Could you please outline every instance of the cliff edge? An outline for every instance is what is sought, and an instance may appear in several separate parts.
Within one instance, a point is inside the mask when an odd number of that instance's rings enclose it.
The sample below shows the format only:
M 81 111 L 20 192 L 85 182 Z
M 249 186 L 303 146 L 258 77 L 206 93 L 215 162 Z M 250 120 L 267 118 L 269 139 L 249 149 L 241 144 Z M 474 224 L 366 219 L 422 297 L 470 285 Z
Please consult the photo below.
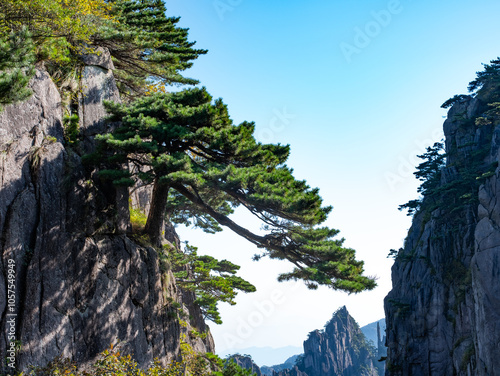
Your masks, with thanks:
M 495 108 L 498 104 L 499 92 L 497 83 L 488 83 L 476 95 L 455 97 L 444 124 L 446 163 L 437 173 L 438 182 L 431 195 L 425 196 L 414 218 L 403 248 L 397 254 L 392 271 L 393 288 L 385 300 L 388 354 L 387 375 L 494 375 L 500 367 L 500 247 L 500 170 L 498 166 L 500 159 L 500 126 Z

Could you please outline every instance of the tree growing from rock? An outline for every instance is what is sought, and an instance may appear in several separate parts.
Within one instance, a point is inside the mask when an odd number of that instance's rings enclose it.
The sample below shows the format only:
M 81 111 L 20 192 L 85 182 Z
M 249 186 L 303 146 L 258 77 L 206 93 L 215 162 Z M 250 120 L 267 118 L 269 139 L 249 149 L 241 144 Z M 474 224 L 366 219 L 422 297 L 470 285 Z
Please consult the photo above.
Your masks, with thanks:
M 355 260 L 355 250 L 343 247 L 343 239 L 334 239 L 338 231 L 321 225 L 327 218 L 332 207 L 324 207 L 318 189 L 311 189 L 305 181 L 294 179 L 293 170 L 285 164 L 291 149 L 286 145 L 257 143 L 253 135 L 255 124 L 248 122 L 234 125 L 222 100 L 213 100 L 205 89 L 196 88 L 175 93 L 161 93 L 139 99 L 129 104 L 107 103 L 107 109 L 111 115 L 109 121 L 121 123 L 114 132 L 99 136 L 101 147 L 94 159 L 105 163 L 100 173 L 103 178 L 111 179 L 115 184 L 132 186 L 138 182 L 154 185 L 149 214 L 144 231 L 155 246 L 161 246 L 164 221 L 181 222 L 194 221 L 209 232 L 219 231 L 221 226 L 227 227 L 257 246 L 262 251 L 255 258 L 267 257 L 290 261 L 294 266 L 293 271 L 279 275 L 281 281 L 302 279 L 311 289 L 323 285 L 349 292 L 358 292 L 375 287 L 374 279 L 363 275 L 363 262 Z M 264 234 L 255 233 L 229 218 L 236 207 L 244 207 L 262 222 Z
M 199 306 L 205 319 L 210 320 L 217 324 L 222 324 L 222 320 L 218 307 L 218 302 L 225 302 L 235 306 L 235 298 L 237 294 L 237 290 L 245 292 L 255 292 L 256 288 L 247 281 L 236 275 L 240 267 L 226 260 L 219 260 L 207 255 L 198 256 L 196 247 L 186 245 L 184 253 L 182 253 L 175 249 L 170 249 L 168 256 L 174 270 L 174 274 L 176 278 L 176 283 L 186 290 L 194 292 L 196 297 L 195 303 Z

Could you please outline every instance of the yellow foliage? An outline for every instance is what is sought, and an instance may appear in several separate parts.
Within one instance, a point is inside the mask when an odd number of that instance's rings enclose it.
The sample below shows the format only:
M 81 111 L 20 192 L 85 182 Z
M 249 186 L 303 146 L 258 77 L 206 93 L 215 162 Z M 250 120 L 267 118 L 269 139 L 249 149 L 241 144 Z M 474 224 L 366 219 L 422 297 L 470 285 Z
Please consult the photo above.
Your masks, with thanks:
M 110 5 L 104 0 L 0 0 L 0 35 L 4 35 L 14 31 L 18 31 L 26 26 L 30 32 L 37 47 L 37 54 L 42 57 L 38 60 L 50 60 L 63 63 L 67 62 L 70 48 L 83 47 L 97 31 L 98 27 L 105 21 L 110 19 Z
M 145 89 L 145 94 L 147 95 L 151 95 L 161 93 L 167 93 L 166 87 L 164 82 L 155 82 L 157 83 L 152 83 L 146 84 Z
M 32 0 L 28 1 L 22 0 L 0 0 L 1 7 L 0 12 L 0 29 L 3 33 L 18 30 L 23 26 L 28 26 L 35 36 L 58 37 L 65 37 L 72 36 L 82 40 L 87 40 L 95 30 L 96 26 L 93 22 L 97 19 L 109 19 L 110 6 L 103 0 Z

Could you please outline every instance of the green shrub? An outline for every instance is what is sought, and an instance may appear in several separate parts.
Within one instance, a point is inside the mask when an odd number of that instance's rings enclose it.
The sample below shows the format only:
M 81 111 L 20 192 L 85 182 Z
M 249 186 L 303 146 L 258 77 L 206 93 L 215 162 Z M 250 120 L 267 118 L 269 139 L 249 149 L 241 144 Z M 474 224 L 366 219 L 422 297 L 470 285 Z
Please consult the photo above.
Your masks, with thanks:
M 162 367 L 159 361 L 155 360 L 147 369 L 140 369 L 138 365 L 130 355 L 125 355 L 121 354 L 118 348 L 112 345 L 108 349 L 101 353 L 97 361 L 88 369 L 84 371 L 80 371 L 76 365 L 71 360 L 60 357 L 55 359 L 44 367 L 32 367 L 32 370 L 25 376 L 53 376 L 57 375 L 74 376 L 186 376 L 249 376 L 253 375 L 251 372 L 240 367 L 233 362 L 229 361 L 224 361 L 216 355 L 210 353 L 202 354 L 195 352 L 191 345 L 184 341 L 185 338 L 181 338 L 181 361 L 173 361 L 166 367 Z
M 146 214 L 141 210 L 137 208 L 133 208 L 132 206 L 129 207 L 130 211 L 130 220 L 132 228 L 132 232 L 136 233 L 141 232 L 144 228 L 146 224 L 147 218 Z
M 74 114 L 70 116 L 64 116 L 63 120 L 64 130 L 64 136 L 69 145 L 76 143 L 78 141 L 79 129 L 79 119 L 78 115 Z

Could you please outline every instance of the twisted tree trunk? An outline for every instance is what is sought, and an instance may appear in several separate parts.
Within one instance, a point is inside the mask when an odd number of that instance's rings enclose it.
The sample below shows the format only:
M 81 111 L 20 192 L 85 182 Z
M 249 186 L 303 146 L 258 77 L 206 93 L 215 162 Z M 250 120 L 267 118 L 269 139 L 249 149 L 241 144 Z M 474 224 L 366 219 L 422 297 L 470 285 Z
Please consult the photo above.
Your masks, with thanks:
M 168 194 L 170 187 L 166 184 L 162 184 L 156 179 L 155 179 L 149 213 L 144 231 L 150 238 L 153 245 L 159 247 L 162 245 L 162 230 L 164 226 L 165 212 L 168 198 Z

